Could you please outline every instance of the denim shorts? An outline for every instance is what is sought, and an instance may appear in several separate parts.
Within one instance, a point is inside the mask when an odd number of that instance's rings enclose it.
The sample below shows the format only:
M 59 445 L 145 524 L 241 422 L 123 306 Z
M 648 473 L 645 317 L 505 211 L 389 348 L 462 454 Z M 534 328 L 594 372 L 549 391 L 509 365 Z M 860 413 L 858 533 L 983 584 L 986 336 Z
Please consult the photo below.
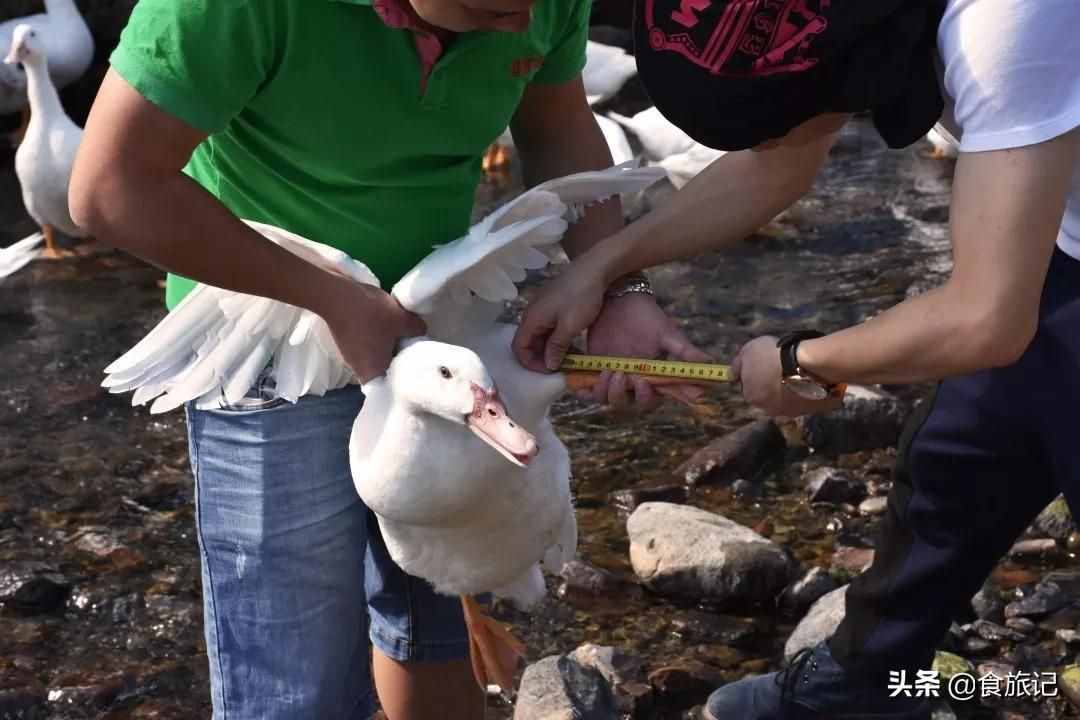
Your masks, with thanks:
M 358 498 L 351 476 L 347 451 L 352 425 L 364 401 L 358 386 L 351 386 L 320 397 L 304 397 L 295 405 L 256 388 L 240 405 L 206 411 L 187 407 L 190 457 L 196 481 L 197 528 L 202 564 L 205 633 L 210 669 L 214 720 L 368 719 L 376 707 L 369 666 L 369 643 L 396 661 L 445 662 L 468 658 L 468 641 L 459 599 L 436 594 L 428 582 L 407 575 L 389 558 L 374 516 Z

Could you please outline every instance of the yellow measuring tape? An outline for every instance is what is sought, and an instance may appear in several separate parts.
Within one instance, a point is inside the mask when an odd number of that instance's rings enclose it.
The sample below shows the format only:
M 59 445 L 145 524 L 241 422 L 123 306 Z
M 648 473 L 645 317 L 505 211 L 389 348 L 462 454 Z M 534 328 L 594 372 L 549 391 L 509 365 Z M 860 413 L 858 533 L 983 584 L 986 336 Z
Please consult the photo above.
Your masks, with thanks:
M 569 354 L 565 358 L 560 369 L 566 371 L 601 372 L 605 370 L 630 374 L 680 378 L 695 382 L 733 382 L 733 375 L 730 366 L 726 365 L 666 360 Z

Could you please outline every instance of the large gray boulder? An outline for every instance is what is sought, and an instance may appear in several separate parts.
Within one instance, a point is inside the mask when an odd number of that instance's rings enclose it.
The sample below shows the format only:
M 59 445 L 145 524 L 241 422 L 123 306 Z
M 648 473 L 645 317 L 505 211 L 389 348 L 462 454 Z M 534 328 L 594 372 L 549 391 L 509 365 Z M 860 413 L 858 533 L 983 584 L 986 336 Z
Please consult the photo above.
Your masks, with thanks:
M 848 586 L 845 585 L 825 595 L 811 607 L 806 617 L 800 622 L 787 641 L 784 651 L 785 659 L 790 661 L 800 650 L 815 645 L 831 636 L 844 617 L 846 607 L 845 600 Z
M 514 720 L 619 720 L 611 690 L 600 671 L 596 668 L 583 666 L 569 655 L 548 656 L 527 668 L 522 678 L 515 707 Z
M 792 561 L 779 546 L 747 528 L 720 515 L 688 506 L 663 503 L 645 503 L 628 518 L 627 526 L 630 539 L 630 558 L 635 573 L 651 589 L 660 593 L 737 605 L 771 601 L 785 588 L 792 572 Z

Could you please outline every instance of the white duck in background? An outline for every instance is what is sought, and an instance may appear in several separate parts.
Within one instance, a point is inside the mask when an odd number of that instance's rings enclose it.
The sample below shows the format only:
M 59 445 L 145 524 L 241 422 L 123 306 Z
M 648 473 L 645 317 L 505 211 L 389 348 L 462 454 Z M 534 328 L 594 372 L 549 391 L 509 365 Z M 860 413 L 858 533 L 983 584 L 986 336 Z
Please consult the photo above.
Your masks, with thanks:
M 931 157 L 938 159 L 954 159 L 958 157 L 959 153 L 959 144 L 951 135 L 951 134 L 938 123 L 926 136 L 926 140 L 932 145 Z
M 725 151 L 713 149 L 696 142 L 690 148 L 683 152 L 671 155 L 655 163 L 666 171 L 669 180 L 676 189 L 680 189 L 697 175 L 719 158 L 726 154 Z
M 24 204 L 28 212 L 41 228 L 46 246 L 45 257 L 56 258 L 61 255 L 55 240 L 57 230 L 71 237 L 86 237 L 85 233 L 72 220 L 68 205 L 68 188 L 75 156 L 84 132 L 66 115 L 48 72 L 47 44 L 41 31 L 24 24 L 15 28 L 10 49 L 4 62 L 8 64 L 19 63 L 25 68 L 32 112 L 24 139 L 16 152 L 15 168 L 22 190 Z
M 582 71 L 582 79 L 589 105 L 596 105 L 613 97 L 629 79 L 637 74 L 636 59 L 621 48 L 587 40 L 586 51 L 586 64 Z M 492 173 L 504 170 L 510 161 L 509 148 L 513 147 L 512 137 L 508 128 L 488 149 L 483 158 L 482 167 L 485 173 Z M 616 158 L 615 165 L 624 161 Z
M 495 322 L 506 300 L 514 298 L 526 272 L 565 258 L 558 241 L 584 206 L 619 193 L 637 192 L 663 176 L 658 169 L 617 167 L 601 172 L 582 173 L 542 184 L 500 208 L 472 228 L 466 236 L 434 250 L 394 286 L 391 292 L 403 307 L 424 317 L 431 338 L 406 341 L 385 375 L 363 385 L 366 401 L 356 420 L 350 444 L 350 457 L 358 493 L 377 515 L 391 556 L 405 571 L 432 582 L 439 592 L 461 595 L 470 634 L 474 672 L 483 687 L 492 679 L 509 692 L 521 646 L 505 629 L 480 613 L 470 595 L 489 591 L 527 607 L 545 594 L 539 562 L 558 569 L 576 552 L 576 524 L 570 499 L 568 455 L 548 421 L 548 407 L 567 387 L 563 375 L 532 373 L 518 364 L 509 347 L 515 326 Z M 271 300 L 199 285 L 143 340 L 106 369 L 105 385 L 112 392 L 135 390 L 133 405 L 155 399 L 150 412 L 164 412 L 192 399 L 205 408 L 242 397 L 269 364 L 279 395 L 292 401 L 356 382 L 323 320 L 313 313 Z M 306 260 L 361 283 L 379 284 L 368 269 L 342 252 L 270 226 L 249 222 L 258 231 Z
M 654 161 L 660 161 L 670 156 L 688 151 L 696 143 L 693 139 L 662 115 L 656 107 L 651 107 L 630 117 L 611 112 L 608 116 L 636 135 L 643 148 L 648 159 Z
M 74 0 L 44 0 L 46 12 L 12 19 L 0 24 L 0 56 L 7 55 L 11 49 L 16 28 L 22 25 L 28 25 L 38 32 L 43 46 L 42 51 L 49 56 L 49 73 L 55 86 L 62 89 L 81 77 L 88 70 L 94 55 L 94 43 L 90 30 L 75 4 Z M 14 66 L 0 68 L 0 115 L 23 111 L 24 128 L 29 104 L 26 89 L 26 82 L 20 69 Z

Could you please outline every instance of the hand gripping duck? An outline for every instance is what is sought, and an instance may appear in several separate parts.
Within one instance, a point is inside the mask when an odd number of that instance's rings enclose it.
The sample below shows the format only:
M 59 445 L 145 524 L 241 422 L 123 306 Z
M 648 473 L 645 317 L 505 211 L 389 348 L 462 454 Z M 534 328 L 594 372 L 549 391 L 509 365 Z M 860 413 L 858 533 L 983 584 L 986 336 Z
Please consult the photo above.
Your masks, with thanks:
M 482 687 L 493 681 L 510 692 L 521 644 L 503 627 L 481 614 L 471 595 L 490 592 L 528 608 L 545 593 L 540 563 L 556 572 L 575 554 L 577 533 L 569 486 L 569 457 L 548 420 L 548 407 L 566 388 L 565 376 L 533 373 L 516 363 L 509 346 L 515 326 L 496 322 L 504 301 L 514 298 L 527 269 L 538 269 L 564 257 L 558 241 L 583 206 L 620 193 L 637 192 L 664 176 L 659 169 L 617 167 L 601 172 L 582 173 L 542 184 L 494 212 L 458 240 L 434 250 L 391 289 L 403 307 L 424 317 L 430 337 L 405 341 L 385 374 L 364 384 L 365 403 L 354 424 L 349 451 L 354 480 L 359 495 L 376 514 L 390 555 L 406 572 L 430 581 L 438 592 L 461 596 L 469 631 L 473 671 Z M 292 401 L 357 382 L 337 349 L 327 325 L 316 314 L 275 301 L 199 285 L 145 338 L 106 369 L 104 385 L 114 392 L 136 390 L 133 405 L 154 400 L 150 412 L 165 412 L 191 400 L 207 406 L 243 397 L 264 368 L 270 365 L 279 395 Z M 274 227 L 248 223 L 270 239 L 311 262 L 359 282 L 378 284 L 368 268 L 345 254 Z

